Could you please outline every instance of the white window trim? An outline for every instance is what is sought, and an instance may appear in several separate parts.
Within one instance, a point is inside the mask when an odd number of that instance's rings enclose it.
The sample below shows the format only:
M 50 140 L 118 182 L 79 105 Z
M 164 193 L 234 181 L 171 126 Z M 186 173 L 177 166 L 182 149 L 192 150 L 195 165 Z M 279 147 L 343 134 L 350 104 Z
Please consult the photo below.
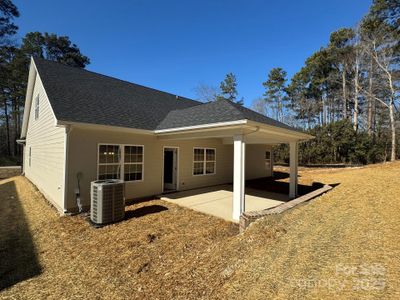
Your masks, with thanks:
M 192 176 L 205 176 L 216 175 L 217 171 L 217 149 L 212 147 L 193 147 L 192 153 L 193 157 L 192 162 Z M 194 151 L 196 149 L 201 149 L 204 151 L 203 170 L 203 174 L 194 174 L 194 163 L 197 162 L 202 162 L 200 161 L 195 161 L 194 156 L 195 156 Z M 207 149 L 212 150 L 214 150 L 215 154 L 215 160 L 213 161 L 207 161 L 206 158 L 206 151 Z M 214 162 L 214 173 L 206 173 L 206 162 Z
M 37 120 L 39 119 L 40 111 L 40 94 L 38 94 L 35 98 L 35 102 L 34 115 L 34 119 Z
M 102 165 L 112 165 L 113 163 L 109 164 L 99 163 L 99 147 L 102 145 L 106 145 L 119 146 L 120 148 L 121 153 L 120 166 L 120 179 L 124 181 L 125 182 L 130 183 L 143 182 L 144 180 L 144 173 L 145 153 L 145 149 L 144 145 L 130 144 L 107 143 L 106 143 L 98 143 L 97 146 L 97 180 L 99 180 L 99 166 Z M 124 178 L 124 170 L 125 162 L 124 160 L 125 146 L 131 146 L 142 147 L 142 155 L 143 159 L 141 163 L 125 163 L 128 164 L 142 164 L 142 176 L 141 180 L 135 180 L 125 181 Z M 117 165 L 116 162 L 115 165 Z

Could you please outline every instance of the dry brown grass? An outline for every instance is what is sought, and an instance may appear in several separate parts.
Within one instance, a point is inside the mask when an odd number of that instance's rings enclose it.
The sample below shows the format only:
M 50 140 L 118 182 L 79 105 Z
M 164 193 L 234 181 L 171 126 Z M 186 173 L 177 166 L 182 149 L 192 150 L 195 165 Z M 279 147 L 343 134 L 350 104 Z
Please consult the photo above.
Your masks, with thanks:
M 399 266 L 400 242 L 400 162 L 355 169 L 337 170 L 302 170 L 300 181 L 305 184 L 317 181 L 329 184 L 340 183 L 332 191 L 307 204 L 289 211 L 280 216 L 265 218 L 252 225 L 244 234 L 236 236 L 237 229 L 227 222 L 160 201 L 145 202 L 128 207 L 131 218 L 121 223 L 94 230 L 80 216 L 60 218 L 26 179 L 19 177 L 0 182 L 0 201 L 9 204 L 0 206 L 0 242 L 13 241 L 12 245 L 31 240 L 34 246 L 27 250 L 13 253 L 19 260 L 13 263 L 16 271 L 21 272 L 20 259 L 28 267 L 27 257 L 37 261 L 42 270 L 15 279 L 17 283 L 0 292 L 0 298 L 110 298 L 114 299 L 131 298 L 191 298 L 239 298 L 243 299 L 290 298 L 312 298 L 327 299 L 337 296 L 350 299 L 361 298 L 400 298 L 400 271 Z M 0 282 L 14 271 L 8 269 L 6 275 L 0 264 Z M 21 207 L 8 207 L 17 200 Z M 6 252 L 10 249 L 1 244 L 0 251 Z M 162 211 L 155 205 L 169 208 Z M 3 230 L 5 226 L 15 231 Z

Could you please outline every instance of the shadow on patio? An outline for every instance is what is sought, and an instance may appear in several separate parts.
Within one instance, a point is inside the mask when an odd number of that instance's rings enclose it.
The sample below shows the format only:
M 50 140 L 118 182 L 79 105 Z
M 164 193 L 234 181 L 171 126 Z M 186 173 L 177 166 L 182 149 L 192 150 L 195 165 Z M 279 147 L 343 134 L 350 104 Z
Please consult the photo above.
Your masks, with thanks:
M 40 274 L 41 272 L 41 267 L 38 261 L 37 254 L 25 215 L 16 191 L 15 185 L 13 181 L 0 183 L 0 273 L 0 290 L 4 289 L 20 282 Z
M 246 180 L 246 188 L 251 188 L 256 190 L 265 191 L 288 195 L 289 193 L 289 182 L 281 181 L 281 180 L 289 178 L 289 174 L 285 172 L 274 171 L 274 177 L 268 177 L 251 180 Z M 324 184 L 319 182 L 313 182 L 313 185 L 306 185 L 298 184 L 298 196 L 301 196 L 307 194 L 324 186 Z M 300 174 L 298 177 L 301 178 Z
M 219 185 L 166 194 L 160 196 L 161 199 L 173 203 L 195 210 L 222 218 L 229 221 L 233 221 L 232 216 L 232 208 L 233 184 Z M 254 179 L 246 181 L 245 198 L 245 211 L 254 211 L 266 209 L 274 207 L 289 201 L 289 183 L 280 181 L 290 176 L 283 172 L 275 172 L 274 177 Z M 322 187 L 323 183 L 314 183 L 310 186 L 306 185 L 298 185 L 299 196 L 306 194 Z

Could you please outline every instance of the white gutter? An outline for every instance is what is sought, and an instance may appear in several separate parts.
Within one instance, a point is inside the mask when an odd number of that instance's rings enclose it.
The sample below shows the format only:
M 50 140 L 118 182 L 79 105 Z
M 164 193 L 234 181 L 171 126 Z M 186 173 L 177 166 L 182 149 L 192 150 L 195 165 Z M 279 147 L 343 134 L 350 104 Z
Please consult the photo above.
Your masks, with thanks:
M 157 134 L 164 133 L 170 133 L 182 131 L 195 130 L 201 129 L 214 128 L 228 126 L 239 125 L 243 125 L 247 124 L 247 119 L 243 119 L 243 120 L 232 121 L 226 122 L 222 122 L 206 124 L 190 126 L 167 129 L 156 130 L 153 132 Z
M 281 134 L 299 139 L 306 140 L 314 139 L 315 137 L 306 133 L 305 133 L 295 130 L 288 129 L 276 126 L 258 122 L 254 121 L 249 121 L 248 123 L 249 125 L 258 126 L 260 127 L 260 131 L 269 132 L 275 134 Z
M 107 125 L 88 123 L 79 122 L 67 121 L 57 120 L 55 126 L 60 127 L 73 126 L 85 128 L 90 129 L 97 129 L 114 131 L 125 132 L 154 135 L 154 131 L 152 130 L 140 129 L 124 127 Z

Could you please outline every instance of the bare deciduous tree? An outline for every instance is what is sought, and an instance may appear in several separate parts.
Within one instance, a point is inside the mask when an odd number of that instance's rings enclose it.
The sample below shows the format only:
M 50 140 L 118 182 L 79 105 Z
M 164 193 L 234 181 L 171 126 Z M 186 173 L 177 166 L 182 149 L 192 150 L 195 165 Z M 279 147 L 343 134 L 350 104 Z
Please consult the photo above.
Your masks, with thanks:
M 397 101 L 398 89 L 395 83 L 395 76 L 400 71 L 399 64 L 398 42 L 399 34 L 394 28 L 382 22 L 374 30 L 374 34 L 366 37 L 364 37 L 362 46 L 364 51 L 376 67 L 376 71 L 383 80 L 380 83 L 380 87 L 382 91 L 378 94 L 372 94 L 372 88 L 364 89 L 364 92 L 372 99 L 378 102 L 388 109 L 391 134 L 391 160 L 394 161 L 396 157 L 396 137 L 395 114 L 395 105 Z M 372 85 L 373 81 L 369 84 Z
M 199 83 L 194 89 L 194 91 L 196 95 L 197 100 L 204 102 L 208 102 L 215 101 L 220 91 L 219 90 L 217 87 L 205 84 L 206 83 Z

